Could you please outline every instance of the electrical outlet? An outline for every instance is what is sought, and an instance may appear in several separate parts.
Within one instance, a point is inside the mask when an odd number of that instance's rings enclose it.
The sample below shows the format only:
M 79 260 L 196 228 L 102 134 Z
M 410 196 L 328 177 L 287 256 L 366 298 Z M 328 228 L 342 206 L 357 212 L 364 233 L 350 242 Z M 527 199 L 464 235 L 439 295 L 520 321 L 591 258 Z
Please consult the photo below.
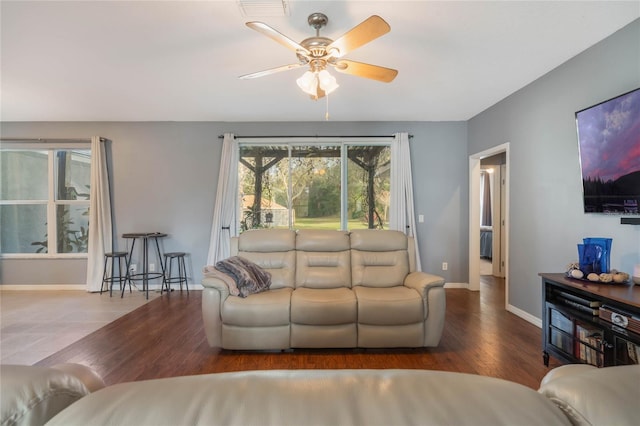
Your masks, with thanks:
M 447 262 L 443 262 L 442 265 L 442 269 L 443 271 L 447 271 L 448 269 L 448 264 Z
M 129 268 L 129 272 L 132 274 L 136 273 L 137 271 L 137 265 L 135 264 L 130 264 Z
M 155 272 L 156 268 L 156 265 L 154 263 L 150 263 L 149 266 L 149 272 Z

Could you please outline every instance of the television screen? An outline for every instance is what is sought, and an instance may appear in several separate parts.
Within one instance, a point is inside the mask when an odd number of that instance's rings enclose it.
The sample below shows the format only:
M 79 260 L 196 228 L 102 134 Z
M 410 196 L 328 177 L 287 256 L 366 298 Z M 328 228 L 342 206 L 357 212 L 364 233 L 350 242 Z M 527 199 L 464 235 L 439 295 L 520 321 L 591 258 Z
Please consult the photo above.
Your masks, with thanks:
M 583 191 L 584 213 L 602 213 L 640 215 L 640 88 L 579 111 L 576 113 Z

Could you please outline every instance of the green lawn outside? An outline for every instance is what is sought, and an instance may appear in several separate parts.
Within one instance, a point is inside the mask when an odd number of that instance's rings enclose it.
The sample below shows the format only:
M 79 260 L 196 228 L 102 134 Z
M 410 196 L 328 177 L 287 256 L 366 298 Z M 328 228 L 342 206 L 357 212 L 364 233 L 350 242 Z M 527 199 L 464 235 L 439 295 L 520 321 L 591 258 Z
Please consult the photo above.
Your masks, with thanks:
M 297 230 L 302 229 L 334 230 L 340 230 L 340 220 L 339 216 L 328 216 L 330 217 L 310 218 L 296 218 L 293 229 Z M 368 225 L 361 219 L 353 219 L 348 221 L 348 230 L 361 229 L 367 229 Z M 287 226 L 273 226 L 267 228 L 278 229 L 287 229 Z M 384 227 L 388 227 L 387 223 Z
M 315 229 L 340 230 L 340 217 L 322 217 L 320 218 L 297 218 L 294 225 L 294 229 Z M 353 219 L 348 221 L 348 229 L 367 229 L 367 224 L 360 219 Z

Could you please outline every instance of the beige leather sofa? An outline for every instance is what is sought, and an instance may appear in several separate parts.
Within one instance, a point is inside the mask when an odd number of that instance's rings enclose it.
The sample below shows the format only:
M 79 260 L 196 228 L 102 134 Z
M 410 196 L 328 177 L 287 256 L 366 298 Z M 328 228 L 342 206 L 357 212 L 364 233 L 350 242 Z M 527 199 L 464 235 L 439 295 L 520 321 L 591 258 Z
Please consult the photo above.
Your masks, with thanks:
M 57 365 L 50 368 L 45 367 L 18 365 L 0 365 L 0 426 L 25 425 L 41 425 L 76 401 L 92 392 L 102 389 L 105 385 L 101 377 L 90 368 L 79 364 L 70 363 Z
M 609 367 L 600 369 L 585 365 L 567 365 L 551 371 L 544 379 L 538 392 L 518 384 L 500 379 L 460 373 L 418 370 L 289 370 L 236 372 L 179 377 L 118 384 L 95 391 L 51 412 L 41 409 L 49 406 L 46 400 L 62 393 L 67 382 L 73 395 L 77 392 L 78 380 L 71 371 L 64 375 L 39 367 L 3 366 L 3 375 L 10 371 L 14 380 L 23 376 L 22 386 L 8 388 L 4 380 L 0 381 L 2 404 L 1 425 L 137 425 L 449 425 L 619 425 L 637 425 L 640 415 L 640 366 Z
M 222 279 L 204 276 L 202 305 L 204 326 L 209 344 L 213 347 L 241 350 L 265 350 L 297 348 L 364 348 L 437 346 L 443 331 L 445 312 L 444 278 L 415 270 L 415 253 L 412 240 L 399 231 L 383 230 L 355 230 L 350 232 L 322 230 L 252 230 L 232 239 L 231 253 L 248 259 L 270 272 L 273 278 L 270 290 L 243 298 L 229 295 L 229 289 Z

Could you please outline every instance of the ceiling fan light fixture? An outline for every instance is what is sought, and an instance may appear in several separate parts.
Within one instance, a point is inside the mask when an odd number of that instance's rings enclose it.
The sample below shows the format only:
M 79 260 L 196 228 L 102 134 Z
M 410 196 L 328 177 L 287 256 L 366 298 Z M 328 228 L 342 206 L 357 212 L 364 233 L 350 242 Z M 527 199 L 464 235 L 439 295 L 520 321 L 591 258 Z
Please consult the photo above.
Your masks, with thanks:
M 329 94 L 336 90 L 339 86 L 337 83 L 336 78 L 330 74 L 327 70 L 322 70 L 318 72 L 306 71 L 301 77 L 296 80 L 297 85 L 306 93 L 314 97 L 319 97 L 319 89 L 325 93 L 323 94 Z
M 306 71 L 301 77 L 296 80 L 297 85 L 306 93 L 312 96 L 316 96 L 317 94 L 318 81 L 318 77 L 315 73 L 310 71 Z
M 330 74 L 327 70 L 323 70 L 318 73 L 318 77 L 320 88 L 327 94 L 329 94 L 336 90 L 339 86 L 335 77 Z

